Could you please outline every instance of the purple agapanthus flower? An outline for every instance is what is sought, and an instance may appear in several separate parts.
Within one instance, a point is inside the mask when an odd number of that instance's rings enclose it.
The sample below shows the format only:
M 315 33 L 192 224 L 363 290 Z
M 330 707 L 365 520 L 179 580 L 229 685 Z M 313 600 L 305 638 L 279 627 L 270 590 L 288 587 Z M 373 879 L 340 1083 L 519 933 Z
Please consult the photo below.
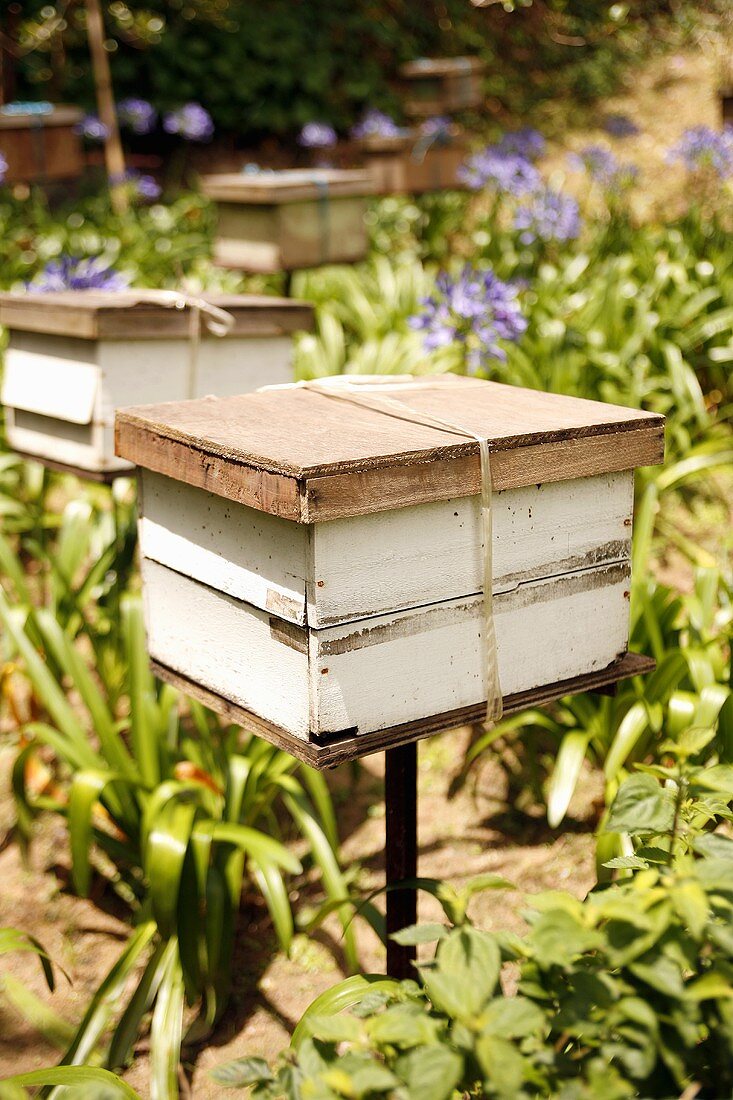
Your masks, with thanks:
M 76 132 L 88 140 L 95 142 L 102 142 L 108 137 L 109 133 L 107 126 L 99 119 L 97 115 L 91 113 L 84 116 L 75 128 Z
M 158 115 L 153 105 L 144 99 L 132 97 L 123 100 L 118 103 L 117 110 L 120 124 L 138 135 L 146 135 L 151 133 L 156 126 Z
M 529 127 L 525 127 L 516 131 L 505 133 L 496 147 L 497 152 L 507 155 L 514 155 L 531 161 L 535 161 L 545 154 L 546 142 L 542 134 L 536 129 Z
M 552 242 L 550 241 L 564 242 L 579 237 L 582 225 L 578 204 L 574 198 L 548 186 L 530 196 L 516 209 L 514 217 L 514 227 L 520 231 L 520 239 L 523 244 L 529 244 L 535 241 Z
M 167 133 L 176 134 L 189 141 L 196 142 L 207 142 L 213 137 L 214 131 L 213 121 L 207 110 L 201 105 L 195 102 L 190 102 L 165 115 L 163 121 L 163 128 Z
M 49 260 L 41 274 L 28 287 L 34 291 L 43 293 L 56 291 L 93 289 L 114 291 L 126 289 L 129 285 L 128 277 L 114 269 L 100 257 L 91 257 L 81 258 L 63 254 L 58 259 Z
M 589 145 L 580 150 L 579 154 L 571 154 L 570 161 L 573 166 L 586 170 L 592 179 L 608 192 L 620 192 L 625 190 L 633 184 L 638 176 L 637 166 L 619 161 L 612 151 L 601 145 Z
M 522 156 L 502 152 L 495 146 L 488 146 L 483 150 L 470 156 L 458 171 L 458 178 L 474 191 L 488 186 L 497 191 L 517 196 L 521 196 L 531 193 L 539 188 L 542 182 L 539 171 L 529 160 Z
M 355 140 L 359 140 L 370 137 L 380 137 L 389 138 L 402 136 L 405 132 L 390 116 L 376 109 L 369 109 L 362 118 L 351 130 L 351 135 Z
M 302 147 L 316 149 L 329 148 L 336 145 L 338 139 L 335 129 L 327 123 L 316 121 L 311 121 L 303 126 L 298 137 L 298 144 Z
M 110 184 L 115 185 L 128 185 L 135 197 L 148 201 L 156 201 L 163 191 L 153 176 L 141 173 L 134 169 L 128 169 L 121 175 L 110 177 Z
M 681 161 L 690 172 L 710 171 L 717 175 L 721 180 L 726 179 L 733 175 L 733 127 L 725 126 L 721 132 L 706 126 L 697 126 L 684 131 L 680 140 L 669 152 L 667 158 L 672 163 Z
M 517 299 L 518 288 L 501 280 L 490 269 L 480 270 L 467 263 L 456 278 L 442 272 L 437 278 L 435 293 L 421 301 L 421 312 L 409 318 L 410 327 L 423 333 L 423 344 L 426 350 L 434 350 L 456 343 L 462 346 L 468 371 L 488 368 L 493 360 L 506 360 L 506 350 L 502 342 L 515 342 L 528 326 Z
M 603 127 L 606 132 L 613 137 L 618 138 L 623 138 L 633 136 L 639 133 L 640 129 L 633 120 L 624 114 L 618 113 L 614 113 L 606 116 L 603 122 Z
M 0 152 L 0 183 L 3 182 L 8 169 L 8 163 L 6 158 Z

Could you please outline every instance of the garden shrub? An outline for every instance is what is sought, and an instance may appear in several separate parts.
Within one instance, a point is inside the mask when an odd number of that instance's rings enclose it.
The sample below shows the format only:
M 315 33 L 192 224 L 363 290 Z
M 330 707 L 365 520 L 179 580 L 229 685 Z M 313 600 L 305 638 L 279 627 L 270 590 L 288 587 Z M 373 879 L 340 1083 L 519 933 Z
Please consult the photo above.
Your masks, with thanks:
M 663 764 L 641 770 L 623 782 L 610 809 L 607 828 L 626 835 L 634 853 L 610 862 L 618 881 L 595 889 L 584 901 L 557 890 L 530 898 L 529 931 L 521 936 L 479 929 L 464 915 L 472 886 L 457 891 L 434 886 L 449 923 L 413 926 L 395 936 L 402 943 L 437 943 L 433 959 L 419 965 L 419 981 L 390 982 L 382 978 L 350 980 L 318 998 L 297 1027 L 291 1048 L 272 1070 L 260 1058 L 244 1059 L 214 1071 L 218 1081 L 231 1086 L 251 1085 L 255 1100 L 316 1097 L 326 1100 L 396 1094 L 420 1100 L 448 1100 L 456 1091 L 489 1098 L 552 1097 L 567 1100 L 619 1100 L 623 1098 L 724 1097 L 733 1091 L 733 842 L 727 834 L 733 799 L 733 767 L 727 763 L 704 767 L 695 762 L 714 736 L 711 729 L 690 727 L 664 744 Z M 502 885 L 478 881 L 474 888 Z

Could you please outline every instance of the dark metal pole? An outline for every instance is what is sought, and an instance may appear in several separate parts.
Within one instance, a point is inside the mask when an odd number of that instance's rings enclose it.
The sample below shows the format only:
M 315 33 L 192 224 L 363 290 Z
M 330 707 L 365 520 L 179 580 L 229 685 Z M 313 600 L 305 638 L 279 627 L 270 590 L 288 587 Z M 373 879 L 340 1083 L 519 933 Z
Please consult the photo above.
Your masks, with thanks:
M 386 862 L 386 881 L 388 886 L 417 877 L 417 742 L 412 742 L 385 751 Z M 414 888 L 388 890 L 386 897 L 386 921 L 388 937 L 403 928 L 417 922 L 417 894 Z M 387 974 L 399 980 L 415 976 L 412 964 L 416 957 L 416 947 L 402 946 L 387 938 Z

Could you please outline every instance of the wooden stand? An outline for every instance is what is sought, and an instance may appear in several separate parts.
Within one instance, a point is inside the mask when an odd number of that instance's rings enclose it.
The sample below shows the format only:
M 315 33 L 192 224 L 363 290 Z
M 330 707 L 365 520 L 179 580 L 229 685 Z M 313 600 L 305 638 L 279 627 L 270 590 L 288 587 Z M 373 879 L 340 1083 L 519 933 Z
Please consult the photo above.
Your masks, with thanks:
M 385 751 L 385 810 L 386 822 L 385 849 L 387 893 L 386 897 L 387 975 L 399 980 L 414 977 L 413 965 L 416 958 L 416 947 L 399 945 L 391 937 L 394 933 L 417 922 L 417 894 L 414 887 L 399 888 L 397 884 L 415 879 L 417 875 L 417 742 L 411 742 Z
M 96 471 L 68 464 L 14 448 L 12 453 L 16 454 L 25 461 L 38 463 L 48 469 L 61 474 L 66 474 L 80 479 L 98 483 L 111 485 L 119 477 L 135 478 L 137 473 L 136 468 Z

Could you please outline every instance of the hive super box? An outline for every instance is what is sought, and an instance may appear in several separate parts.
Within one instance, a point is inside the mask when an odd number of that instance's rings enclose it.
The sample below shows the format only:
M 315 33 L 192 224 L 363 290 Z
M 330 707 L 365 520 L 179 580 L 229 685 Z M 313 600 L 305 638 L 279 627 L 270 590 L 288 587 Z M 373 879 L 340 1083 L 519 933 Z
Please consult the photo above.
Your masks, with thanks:
M 250 726 L 281 744 L 322 746 L 379 732 L 445 728 L 459 711 L 481 704 L 485 696 L 479 455 L 477 442 L 302 388 L 289 387 L 222 400 L 209 399 L 120 411 L 117 420 L 117 453 L 140 468 L 140 543 L 149 651 L 161 673 L 216 706 L 217 699 L 256 716 Z M 634 410 L 447 375 L 396 394 L 411 407 L 487 435 L 491 439 L 494 492 L 494 605 L 501 682 L 505 698 L 614 667 L 627 652 L 633 468 L 662 460 L 664 418 Z
M 69 106 L 49 106 L 48 111 L 24 110 L 20 104 L 16 110 L 12 103 L 4 110 L 0 109 L 0 152 L 7 162 L 4 184 L 56 181 L 76 178 L 82 174 L 84 163 L 81 139 L 75 129 L 83 116 L 81 109 Z
M 248 271 L 266 273 L 312 267 L 328 263 L 350 263 L 363 259 L 367 251 L 367 237 L 364 217 L 368 195 L 374 194 L 374 185 L 368 172 L 356 170 L 315 169 L 290 169 L 245 173 L 212 175 L 202 179 L 203 192 L 218 205 L 218 226 L 214 249 L 214 260 L 222 266 Z
M 421 135 L 416 131 L 389 137 L 369 136 L 359 142 L 360 151 L 366 166 L 372 177 L 378 194 L 419 194 L 447 189 L 462 189 L 465 185 L 459 180 L 458 172 L 468 153 L 468 143 L 465 135 L 457 126 L 452 126 L 443 133 L 433 138 Z
M 408 116 L 422 118 L 433 116 L 450 115 L 455 112 L 480 107 L 483 101 L 482 79 L 486 65 L 476 57 L 455 57 L 451 58 L 422 58 L 403 64 L 399 70 L 407 85 L 407 95 L 405 103 L 405 111 Z
M 294 300 L 251 296 L 206 296 L 207 300 L 230 313 L 235 323 L 224 337 L 209 333 L 203 318 L 194 379 L 191 375 L 190 311 L 139 300 L 144 291 L 101 292 L 92 290 L 45 293 L 0 294 L 0 323 L 9 329 L 2 390 L 9 447 L 54 465 L 79 469 L 93 475 L 108 476 L 131 468 L 114 454 L 114 412 L 117 406 L 214 394 L 223 396 L 290 381 L 292 332 L 313 327 L 312 307 Z

